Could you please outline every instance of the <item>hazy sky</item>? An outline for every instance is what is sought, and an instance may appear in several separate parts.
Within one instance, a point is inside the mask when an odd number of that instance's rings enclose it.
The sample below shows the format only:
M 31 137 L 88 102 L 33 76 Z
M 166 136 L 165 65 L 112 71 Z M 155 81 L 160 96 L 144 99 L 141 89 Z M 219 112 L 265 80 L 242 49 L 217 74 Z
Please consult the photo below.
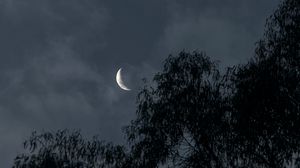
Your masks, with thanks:
M 99 135 L 100 138 L 118 143 L 122 142 L 123 135 L 121 129 L 134 117 L 136 96 L 143 77 L 149 78 L 155 72 L 160 70 L 164 59 L 170 54 L 175 54 L 184 49 L 188 51 L 197 50 L 206 52 L 208 56 L 220 61 L 221 67 L 246 62 L 253 54 L 254 44 L 263 34 L 265 20 L 278 5 L 279 0 L 147 0 L 31 0 L 0 0 L 0 131 L 0 168 L 9 167 L 17 153 L 22 151 L 21 145 L 33 130 L 43 130 L 48 131 L 67 128 L 74 129 L 81 129 L 84 135 Z M 119 89 L 115 81 L 115 73 L 122 66 L 126 84 L 134 91 L 128 92 Z

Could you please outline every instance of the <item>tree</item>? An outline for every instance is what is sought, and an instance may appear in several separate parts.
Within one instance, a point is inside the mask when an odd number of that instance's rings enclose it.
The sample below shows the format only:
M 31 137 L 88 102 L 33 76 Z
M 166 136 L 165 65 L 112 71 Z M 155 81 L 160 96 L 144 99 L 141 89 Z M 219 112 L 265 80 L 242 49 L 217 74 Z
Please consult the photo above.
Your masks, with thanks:
M 88 141 L 82 138 L 81 134 L 77 131 L 71 132 L 67 130 L 62 130 L 55 133 L 47 132 L 39 134 L 38 135 L 35 131 L 28 140 L 24 142 L 24 147 L 28 151 L 19 155 L 15 158 L 14 164 L 13 168 L 94 168 L 98 167 L 105 168 L 120 168 L 125 160 L 125 154 L 124 147 L 120 146 L 115 146 L 111 144 L 100 141 L 95 137 L 92 140 Z
M 299 165 L 300 141 L 300 39 L 300 0 L 285 0 L 267 21 L 265 36 L 257 44 L 255 57 L 246 64 L 234 66 L 224 74 L 220 74 L 215 63 L 202 53 L 181 52 L 177 57 L 170 56 L 165 62 L 163 72 L 157 74 L 154 78 L 154 85 L 145 87 L 139 94 L 138 101 L 137 117 L 126 130 L 128 138 L 132 145 L 132 158 L 139 167 L 157 167 L 161 164 L 177 167 L 280 167 Z
M 139 93 L 138 100 L 137 119 L 133 121 L 131 126 L 126 128 L 129 140 L 132 144 L 132 157 L 136 159 L 135 165 L 142 167 L 156 167 L 160 164 L 168 163 L 174 166 L 191 167 L 209 167 L 213 166 L 220 167 L 224 167 L 226 162 L 225 139 L 230 129 L 227 121 L 227 105 L 225 96 L 223 96 L 224 90 L 216 63 L 212 61 L 203 53 L 194 52 L 192 53 L 182 51 L 178 57 L 170 56 L 165 62 L 163 72 L 158 74 L 154 77 L 155 87 L 146 87 Z
M 254 164 L 254 167 L 284 167 L 288 165 L 293 165 L 299 156 L 300 150 L 299 146 L 300 144 L 300 83 L 300 1 L 294 0 L 285 0 L 279 7 L 271 17 L 267 20 L 265 36 L 257 45 L 255 58 L 246 65 L 238 66 L 232 76 L 232 82 L 234 86 L 234 94 L 232 95 L 233 115 L 236 119 L 235 132 L 238 132 L 239 155 L 244 157 L 245 165 L 249 166 Z

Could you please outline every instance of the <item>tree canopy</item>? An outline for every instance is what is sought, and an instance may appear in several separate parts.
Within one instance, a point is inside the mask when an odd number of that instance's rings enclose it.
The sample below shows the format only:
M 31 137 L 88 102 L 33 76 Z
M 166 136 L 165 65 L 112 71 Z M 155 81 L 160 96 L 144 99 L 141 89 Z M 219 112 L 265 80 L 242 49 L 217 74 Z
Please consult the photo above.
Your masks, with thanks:
M 15 159 L 13 168 L 82 168 L 109 168 L 113 167 L 116 168 L 120 168 L 125 159 L 125 152 L 123 147 L 119 145 L 115 146 L 110 143 L 106 143 L 97 139 L 95 136 L 92 140 L 85 140 L 82 136 L 79 131 L 75 131 L 71 132 L 67 130 L 60 130 L 56 132 L 46 132 L 38 134 L 34 131 L 28 140 L 24 142 L 24 147 L 29 152 L 18 155 Z
M 204 53 L 197 53 L 182 52 L 177 56 L 168 58 L 165 62 L 163 72 L 157 74 L 154 78 L 155 85 L 144 89 L 140 94 L 138 100 L 139 104 L 137 112 L 137 118 L 127 130 L 132 146 L 134 158 L 139 158 L 137 165 L 155 167 L 160 164 L 169 164 L 175 167 L 282 167 L 299 164 L 300 119 L 299 107 L 300 97 L 300 1 L 292 0 L 285 0 L 267 21 L 265 35 L 257 44 L 254 57 L 246 64 L 239 65 L 229 68 L 226 73 L 220 74 L 215 63 L 208 58 Z

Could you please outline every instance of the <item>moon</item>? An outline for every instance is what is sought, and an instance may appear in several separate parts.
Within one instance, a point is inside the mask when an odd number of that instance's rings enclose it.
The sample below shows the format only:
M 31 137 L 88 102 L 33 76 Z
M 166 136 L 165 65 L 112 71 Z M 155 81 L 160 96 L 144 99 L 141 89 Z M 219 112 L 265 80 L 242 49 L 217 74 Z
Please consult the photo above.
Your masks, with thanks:
M 128 91 L 132 90 L 128 88 L 124 83 L 122 79 L 122 75 L 121 74 L 122 68 L 120 68 L 117 73 L 116 76 L 116 81 L 119 87 L 124 90 Z

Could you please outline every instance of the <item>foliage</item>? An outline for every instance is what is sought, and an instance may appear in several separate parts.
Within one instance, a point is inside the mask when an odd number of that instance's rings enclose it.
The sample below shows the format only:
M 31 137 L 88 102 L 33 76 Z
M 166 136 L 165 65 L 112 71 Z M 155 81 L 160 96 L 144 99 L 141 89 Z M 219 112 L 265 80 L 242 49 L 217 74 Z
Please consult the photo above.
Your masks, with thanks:
M 160 163 L 165 163 L 167 159 L 171 159 L 173 164 L 178 166 L 180 165 L 188 167 L 198 167 L 201 165 L 218 165 L 222 164 L 224 137 L 227 132 L 223 129 L 229 127 L 225 122 L 226 106 L 222 98 L 219 72 L 216 68 L 216 64 L 209 59 L 204 53 L 193 53 L 181 52 L 178 57 L 170 57 L 166 60 L 163 72 L 156 75 L 154 79 L 157 85 L 156 88 L 145 88 L 140 94 L 138 98 L 139 105 L 137 112 L 137 118 L 127 130 L 129 139 L 133 144 L 133 158 L 139 157 L 137 165 L 144 167 L 154 167 Z
M 112 144 L 99 141 L 95 136 L 92 140 L 88 141 L 82 138 L 81 134 L 77 131 L 71 132 L 67 130 L 62 130 L 55 133 L 48 132 L 39 134 L 38 135 L 35 131 L 28 140 L 24 142 L 24 147 L 29 152 L 20 155 L 15 158 L 14 168 L 56 168 L 54 167 L 63 168 L 97 168 L 95 167 L 108 168 L 112 167 L 117 168 L 122 166 L 120 165 L 124 162 L 125 156 L 124 148 L 121 146 L 113 146 Z
M 209 59 L 205 54 L 196 52 L 192 53 L 182 52 L 176 57 L 170 57 L 166 60 L 163 72 L 158 74 L 154 78 L 155 85 L 151 87 L 145 87 L 141 92 L 138 98 L 138 104 L 137 117 L 127 129 L 128 138 L 132 145 L 132 158 L 138 158 L 135 164 L 141 167 L 157 167 L 160 163 L 176 167 L 282 167 L 295 165 L 299 159 L 300 131 L 300 115 L 299 111 L 300 93 L 300 1 L 292 0 L 285 0 L 267 21 L 265 37 L 257 43 L 256 56 L 245 65 L 239 65 L 229 69 L 225 74 L 221 75 L 217 69 L 216 64 Z
M 234 93 L 232 97 L 232 103 L 234 107 L 234 116 L 237 122 L 235 126 L 239 139 L 236 141 L 239 142 L 239 152 L 248 167 L 254 165 L 253 167 L 282 167 L 294 164 L 293 162 L 298 158 L 300 141 L 300 116 L 299 112 L 300 106 L 300 27 L 300 1 L 292 0 L 287 0 L 282 3 L 279 8 L 267 21 L 265 37 L 257 45 L 255 58 L 246 65 L 239 66 L 232 76 L 232 82 L 234 86 Z

